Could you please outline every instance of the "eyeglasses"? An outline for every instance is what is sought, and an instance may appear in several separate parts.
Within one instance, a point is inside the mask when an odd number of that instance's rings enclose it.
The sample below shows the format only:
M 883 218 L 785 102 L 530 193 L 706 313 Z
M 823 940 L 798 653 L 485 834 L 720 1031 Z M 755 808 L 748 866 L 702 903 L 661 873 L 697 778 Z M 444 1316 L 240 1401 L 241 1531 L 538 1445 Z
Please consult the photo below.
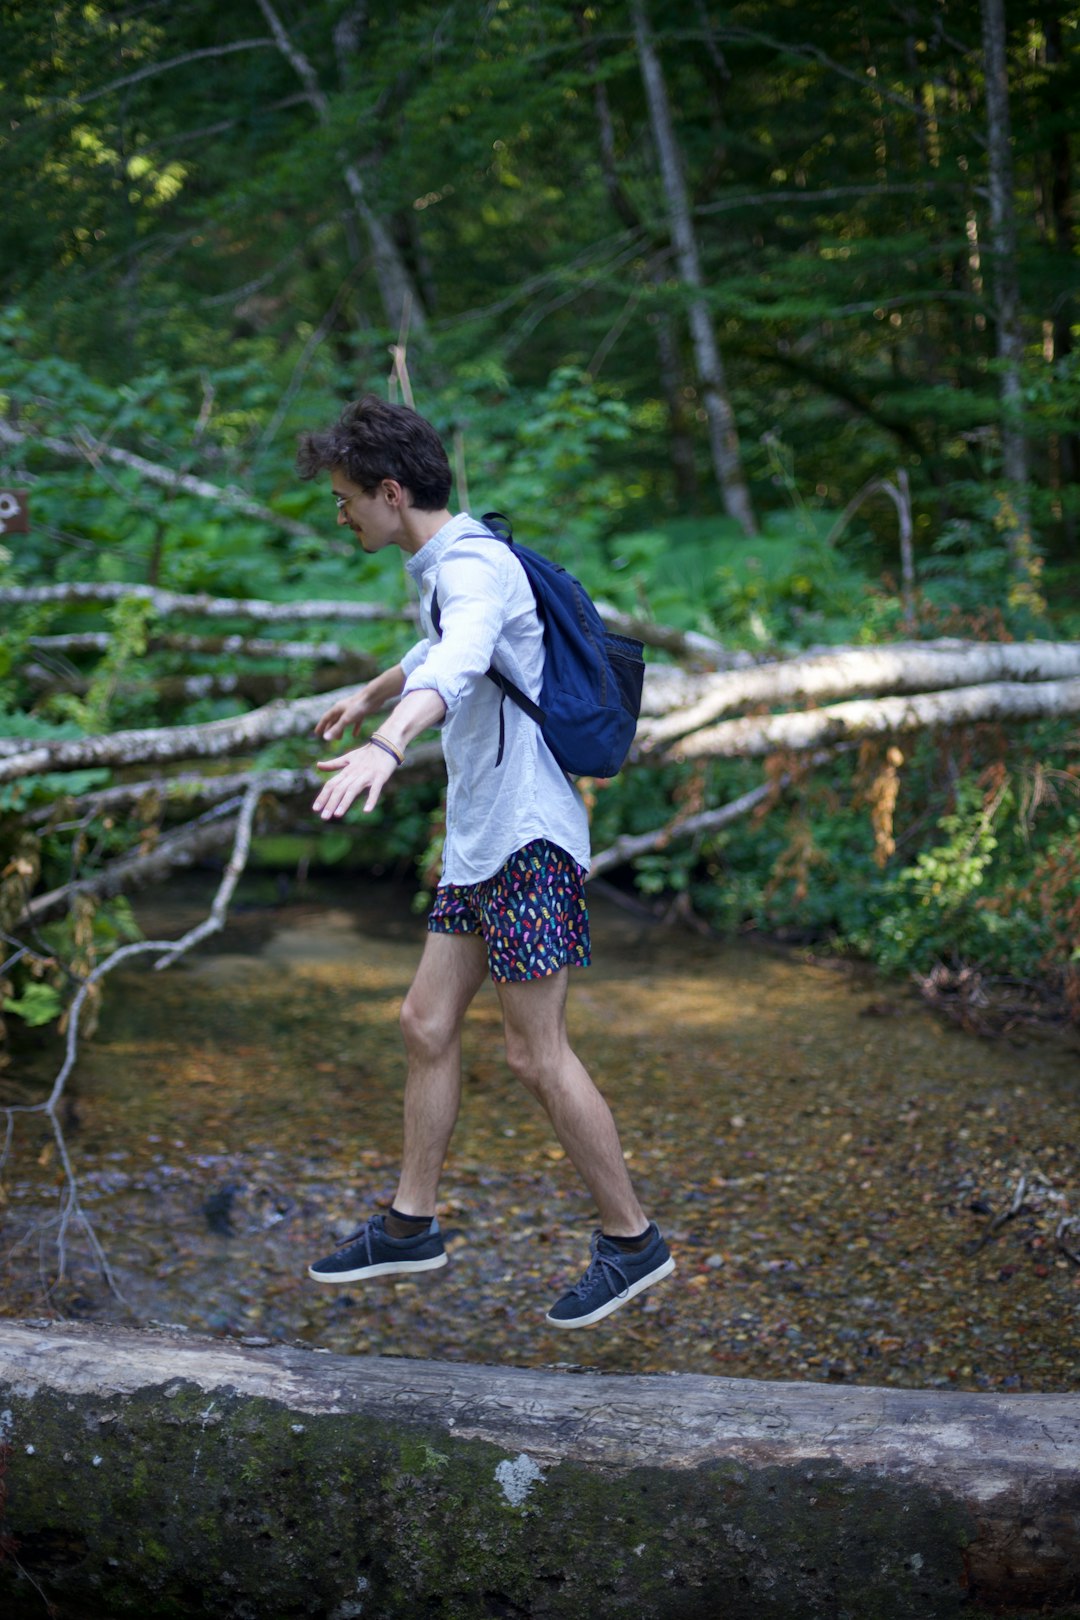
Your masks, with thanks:
M 341 495 L 334 493 L 335 504 L 338 512 L 342 511 L 347 504 L 352 499 L 352 495 Z

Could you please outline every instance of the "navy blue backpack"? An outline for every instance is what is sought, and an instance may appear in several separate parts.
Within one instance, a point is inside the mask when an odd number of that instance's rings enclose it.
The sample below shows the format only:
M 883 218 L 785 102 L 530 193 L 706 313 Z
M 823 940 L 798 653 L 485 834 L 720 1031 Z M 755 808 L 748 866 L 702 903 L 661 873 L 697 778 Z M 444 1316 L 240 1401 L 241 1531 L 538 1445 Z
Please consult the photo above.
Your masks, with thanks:
M 644 668 L 642 643 L 607 632 L 592 600 L 580 582 L 556 562 L 514 542 L 510 522 L 500 513 L 485 513 L 482 521 L 490 535 L 510 546 L 524 570 L 532 588 L 544 636 L 545 662 L 539 703 L 535 703 L 493 665 L 486 674 L 500 690 L 539 725 L 546 744 L 561 768 L 569 774 L 606 778 L 618 774 L 630 750 L 640 710 Z M 437 636 L 442 632 L 437 593 L 432 598 L 431 617 Z M 497 765 L 502 763 L 505 735 L 501 703 Z

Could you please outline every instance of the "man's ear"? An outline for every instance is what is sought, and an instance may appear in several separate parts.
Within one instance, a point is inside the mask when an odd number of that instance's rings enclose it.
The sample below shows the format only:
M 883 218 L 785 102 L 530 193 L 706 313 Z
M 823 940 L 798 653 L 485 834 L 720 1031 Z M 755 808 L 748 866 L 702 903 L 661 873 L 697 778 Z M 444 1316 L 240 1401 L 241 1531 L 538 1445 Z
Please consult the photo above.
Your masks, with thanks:
M 410 504 L 408 494 L 404 487 L 396 480 L 392 478 L 383 478 L 380 486 L 389 505 L 395 507 L 406 506 Z

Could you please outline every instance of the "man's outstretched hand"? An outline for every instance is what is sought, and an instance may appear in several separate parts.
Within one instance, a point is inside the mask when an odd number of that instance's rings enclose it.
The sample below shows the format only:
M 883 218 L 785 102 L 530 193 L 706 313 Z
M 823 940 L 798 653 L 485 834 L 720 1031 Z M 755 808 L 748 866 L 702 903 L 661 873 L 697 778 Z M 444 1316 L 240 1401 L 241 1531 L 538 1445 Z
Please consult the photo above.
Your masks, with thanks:
M 325 784 L 314 802 L 314 810 L 325 820 L 341 818 L 360 795 L 367 794 L 362 809 L 369 813 L 377 803 L 383 788 L 396 768 L 396 761 L 391 754 L 374 745 L 368 744 L 330 760 L 317 761 L 316 769 L 335 773 L 332 779 Z

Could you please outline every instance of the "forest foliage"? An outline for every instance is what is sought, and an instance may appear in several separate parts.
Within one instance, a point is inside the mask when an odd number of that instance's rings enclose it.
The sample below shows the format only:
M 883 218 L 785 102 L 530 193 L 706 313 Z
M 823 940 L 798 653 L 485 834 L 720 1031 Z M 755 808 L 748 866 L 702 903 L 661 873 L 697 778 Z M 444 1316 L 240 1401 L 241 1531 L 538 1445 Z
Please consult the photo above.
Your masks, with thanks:
M 777 0 L 429 3 L 348 0 L 10 4 L 5 9 L 5 122 L 0 134 L 0 483 L 30 492 L 30 532 L 0 535 L 0 586 L 109 581 L 272 601 L 409 601 L 397 558 L 364 558 L 335 526 L 327 487 L 297 482 L 294 439 L 365 389 L 413 399 L 448 439 L 460 503 L 511 512 L 520 537 L 551 550 L 613 607 L 756 653 L 949 635 L 980 639 L 1080 637 L 1080 468 L 1075 108 L 1080 9 L 1059 3 Z M 1012 727 L 985 725 L 871 745 L 796 779 L 753 819 L 641 859 L 632 879 L 646 896 L 685 895 L 709 922 L 853 948 L 892 971 L 976 970 L 1051 985 L 1080 1008 L 1080 756 L 1075 725 L 1066 719 Z M 134 600 L 5 607 L 0 644 L 0 729 L 9 737 L 46 737 L 211 720 L 249 708 L 229 650 L 170 645 L 169 632 L 222 636 L 245 621 L 166 623 Z M 12 934 L 27 885 L 61 882 L 160 836 L 164 806 L 69 817 L 62 805 L 123 773 L 39 774 L 0 789 L 0 926 Z M 594 846 L 727 800 L 760 780 L 760 765 L 722 761 L 631 772 L 594 794 Z M 280 856 L 429 869 L 439 790 L 417 783 L 377 825 L 322 836 L 294 812 L 260 848 Z M 68 968 L 111 948 L 133 925 L 115 901 L 53 923 L 9 977 L 7 1008 L 31 1020 L 56 1014 Z M 838 521 L 865 484 L 904 472 L 911 490 L 915 595 L 904 597 L 895 508 L 878 494 Z M 680 227 L 642 68 L 651 50 L 663 74 L 688 212 Z M 398 655 L 410 632 L 392 619 L 304 628 L 376 661 Z M 245 666 L 287 697 L 311 692 L 318 663 L 265 651 Z M 717 399 L 731 411 L 726 444 L 748 493 L 750 522 L 737 520 L 712 435 Z M 1003 224 L 1000 107 L 990 94 L 994 21 L 1001 24 L 1011 133 Z M 265 746 L 256 764 L 310 764 L 305 741 Z M 108 641 L 61 652 L 50 638 L 92 632 Z

